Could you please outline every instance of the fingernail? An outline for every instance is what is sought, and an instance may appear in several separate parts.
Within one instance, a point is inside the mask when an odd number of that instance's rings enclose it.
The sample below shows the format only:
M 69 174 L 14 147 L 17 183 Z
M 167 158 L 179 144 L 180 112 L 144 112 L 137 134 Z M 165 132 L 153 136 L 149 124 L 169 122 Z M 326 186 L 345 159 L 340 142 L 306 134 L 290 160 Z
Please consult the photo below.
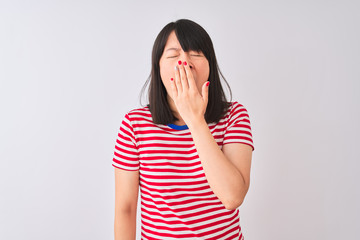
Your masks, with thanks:
M 186 60 L 183 64 L 186 66 L 187 64 Z
M 171 78 L 171 81 L 173 81 L 173 78 Z
M 206 86 L 209 86 L 210 82 L 208 82 L 207 81 Z
M 178 64 L 181 65 L 183 63 L 180 61 L 178 61 Z

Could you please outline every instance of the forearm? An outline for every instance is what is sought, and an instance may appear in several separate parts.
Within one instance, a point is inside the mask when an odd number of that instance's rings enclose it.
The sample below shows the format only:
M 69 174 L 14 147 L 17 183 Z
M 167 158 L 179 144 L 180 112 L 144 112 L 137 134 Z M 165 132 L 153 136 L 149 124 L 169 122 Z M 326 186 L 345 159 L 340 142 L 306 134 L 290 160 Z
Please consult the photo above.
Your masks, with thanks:
M 192 136 L 195 146 L 203 167 L 208 183 L 215 194 L 228 209 L 232 209 L 241 204 L 247 192 L 247 188 L 243 177 L 237 169 L 226 157 L 219 147 L 211 133 L 204 118 L 195 122 L 194 122 L 188 126 Z
M 114 239 L 117 240 L 135 240 L 136 236 L 136 211 L 130 211 L 128 212 L 124 212 L 115 214 L 114 225 Z

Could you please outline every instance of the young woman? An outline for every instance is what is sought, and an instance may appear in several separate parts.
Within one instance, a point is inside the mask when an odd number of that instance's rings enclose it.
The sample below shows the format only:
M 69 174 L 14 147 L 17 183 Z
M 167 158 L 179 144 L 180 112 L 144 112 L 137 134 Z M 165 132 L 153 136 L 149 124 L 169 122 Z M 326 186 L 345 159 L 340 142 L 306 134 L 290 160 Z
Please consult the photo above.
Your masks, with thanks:
M 141 239 L 238 239 L 244 239 L 240 226 L 239 207 L 242 203 L 249 188 L 252 152 L 254 148 L 251 131 L 249 116 L 244 106 L 237 101 L 227 102 L 220 80 L 221 73 L 218 66 L 212 42 L 206 31 L 198 24 L 190 20 L 182 19 L 166 25 L 156 38 L 152 53 L 152 67 L 149 79 L 149 104 L 145 107 L 134 109 L 126 113 L 119 129 L 112 164 L 115 168 L 115 218 L 114 225 L 115 239 L 135 239 L 136 229 L 136 214 L 139 186 L 141 194 Z

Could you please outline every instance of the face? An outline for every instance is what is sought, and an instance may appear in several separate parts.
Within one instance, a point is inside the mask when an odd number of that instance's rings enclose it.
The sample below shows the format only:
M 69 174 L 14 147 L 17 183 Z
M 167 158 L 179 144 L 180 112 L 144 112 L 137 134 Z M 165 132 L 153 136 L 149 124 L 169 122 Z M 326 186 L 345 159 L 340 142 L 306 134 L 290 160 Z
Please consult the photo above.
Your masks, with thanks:
M 204 83 L 208 80 L 209 76 L 209 63 L 205 56 L 204 56 L 202 52 L 198 52 L 194 51 L 184 52 L 176 36 L 175 31 L 172 31 L 169 36 L 159 63 L 160 67 L 160 73 L 162 81 L 167 91 L 168 95 L 172 98 L 171 94 L 170 81 L 171 77 L 175 79 L 175 74 L 174 66 L 178 65 L 178 61 L 187 62 L 190 67 L 196 83 L 199 92 L 201 95 L 201 90 Z

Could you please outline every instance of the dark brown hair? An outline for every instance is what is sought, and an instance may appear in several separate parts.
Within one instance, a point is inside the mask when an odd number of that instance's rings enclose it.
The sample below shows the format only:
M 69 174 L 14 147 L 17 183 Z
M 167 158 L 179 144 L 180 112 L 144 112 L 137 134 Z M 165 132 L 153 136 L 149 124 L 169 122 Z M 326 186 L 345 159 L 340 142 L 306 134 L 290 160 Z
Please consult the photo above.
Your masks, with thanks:
M 210 70 L 208 82 L 210 82 L 207 108 L 206 107 L 205 119 L 207 123 L 215 122 L 216 123 L 225 115 L 231 103 L 227 101 L 227 100 L 220 81 L 220 75 L 225 82 L 229 90 L 231 98 L 232 98 L 231 90 L 229 85 L 219 69 L 216 58 L 215 53 L 211 39 L 207 32 L 199 24 L 187 19 L 181 19 L 174 22 L 171 22 L 162 29 L 155 40 L 152 51 L 152 66 L 150 75 L 143 87 L 141 93 L 142 94 L 146 86 L 150 80 L 150 85 L 148 91 L 149 104 L 147 104 L 152 115 L 153 121 L 156 124 L 168 124 L 173 123 L 178 120 L 173 114 L 167 100 L 167 91 L 161 79 L 159 62 L 164 50 L 166 43 L 171 32 L 174 31 L 183 50 L 186 52 L 190 50 L 202 52 L 208 61 Z

